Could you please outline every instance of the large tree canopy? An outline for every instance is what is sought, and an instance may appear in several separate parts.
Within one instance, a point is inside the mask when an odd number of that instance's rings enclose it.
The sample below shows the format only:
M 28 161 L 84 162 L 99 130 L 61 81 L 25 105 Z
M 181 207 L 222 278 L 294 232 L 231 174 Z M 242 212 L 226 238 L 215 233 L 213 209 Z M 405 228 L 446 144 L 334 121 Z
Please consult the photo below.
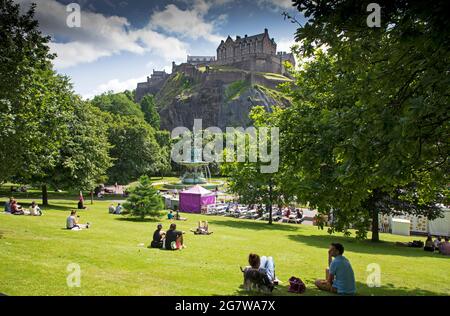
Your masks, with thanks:
M 21 170 L 26 169 L 33 173 L 40 173 L 44 169 L 55 165 L 58 157 L 60 144 L 68 134 L 68 128 L 66 124 L 72 110 L 71 97 L 71 87 L 66 78 L 57 75 L 52 71 L 51 61 L 54 56 L 50 54 L 48 46 L 49 38 L 43 36 L 38 29 L 38 24 L 34 17 L 35 6 L 31 6 L 28 12 L 21 14 L 19 5 L 9 0 L 0 0 L 0 153 L 0 183 L 16 175 Z
M 138 104 L 131 100 L 129 94 L 131 92 L 127 91 L 123 93 L 114 93 L 110 92 L 106 93 L 96 96 L 91 100 L 92 104 L 98 107 L 102 110 L 110 113 L 122 115 L 133 116 L 144 118 L 144 114 L 141 110 Z
M 298 8 L 308 18 L 308 22 L 299 28 L 296 37 L 300 44 L 298 51 L 310 60 L 302 65 L 302 69 L 294 74 L 295 83 L 284 88 L 293 101 L 293 106 L 283 112 L 279 120 L 283 160 L 287 172 L 285 190 L 291 191 L 323 212 L 333 211 L 333 215 L 340 220 L 333 229 L 346 231 L 351 226 L 358 228 L 363 237 L 370 223 L 373 229 L 372 240 L 378 240 L 378 213 L 404 212 L 424 215 L 432 219 L 440 214 L 436 205 L 449 179 L 449 93 L 450 29 L 445 15 L 447 4 L 443 1 L 436 1 L 431 4 L 423 4 L 419 1 L 381 1 L 381 28 L 369 28 L 366 23 L 368 1 L 294 1 Z

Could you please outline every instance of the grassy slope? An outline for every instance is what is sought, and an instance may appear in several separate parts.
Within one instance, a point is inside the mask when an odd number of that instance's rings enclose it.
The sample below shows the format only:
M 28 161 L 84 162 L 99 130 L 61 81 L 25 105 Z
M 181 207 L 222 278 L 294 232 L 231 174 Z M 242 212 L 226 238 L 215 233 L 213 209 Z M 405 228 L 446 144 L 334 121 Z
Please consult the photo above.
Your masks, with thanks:
M 243 294 L 239 287 L 243 279 L 238 265 L 245 265 L 248 252 L 255 252 L 261 255 L 270 255 L 275 258 L 277 275 L 284 283 L 273 293 L 277 295 L 288 295 L 286 288 L 288 278 L 292 275 L 299 276 L 307 283 L 307 295 L 326 295 L 316 290 L 313 285 L 314 278 L 322 277 L 326 261 L 327 246 L 332 241 L 342 241 L 346 248 L 346 255 L 352 262 L 356 276 L 359 295 L 450 295 L 449 258 L 427 253 L 419 249 L 397 247 L 391 242 L 411 240 L 410 238 L 382 234 L 383 243 L 358 242 L 351 238 L 330 236 L 314 227 L 285 224 L 276 224 L 271 227 L 261 222 L 239 220 L 222 217 L 208 217 L 197 215 L 188 215 L 189 221 L 178 223 L 180 229 L 187 231 L 196 226 L 196 220 L 207 219 L 214 233 L 209 236 L 196 236 L 187 232 L 186 239 L 187 249 L 177 252 L 148 249 L 138 244 L 148 245 L 156 222 L 134 222 L 107 213 L 108 202 L 99 202 L 80 214 L 83 222 L 88 221 L 93 224 L 92 229 L 81 231 L 68 231 L 63 228 L 68 210 L 77 203 L 73 201 L 52 201 L 52 206 L 43 217 L 35 217 L 0 215 L 0 292 L 11 295 L 226 295 Z M 382 287 L 371 289 L 364 284 L 367 277 L 366 266 L 371 263 L 381 264 Z M 69 288 L 66 284 L 66 268 L 69 263 L 78 263 L 81 267 L 82 275 L 81 288 Z M 164 219 L 164 228 L 170 223 Z

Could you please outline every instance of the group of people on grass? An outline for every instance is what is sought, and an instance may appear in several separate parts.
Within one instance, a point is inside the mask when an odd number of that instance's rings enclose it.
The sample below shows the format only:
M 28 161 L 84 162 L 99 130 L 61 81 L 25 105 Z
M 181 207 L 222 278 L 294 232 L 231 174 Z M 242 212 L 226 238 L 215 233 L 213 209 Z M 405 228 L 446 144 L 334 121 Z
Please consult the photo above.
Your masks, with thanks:
M 168 250 L 180 250 L 186 247 L 184 243 L 183 235 L 186 232 L 176 230 L 176 223 L 171 223 L 168 231 L 164 231 L 162 224 L 158 224 L 156 229 L 153 234 L 153 238 L 149 247 L 152 248 L 160 248 Z M 199 221 L 198 226 L 195 230 L 191 230 L 194 234 L 199 235 L 209 235 L 213 233 L 209 231 L 209 226 L 207 221 Z
M 427 239 L 425 243 L 424 250 L 429 252 L 433 252 L 437 251 L 441 254 L 449 256 L 450 254 L 450 245 L 449 238 L 445 237 L 443 241 L 441 236 L 437 236 L 433 242 L 431 235 L 428 235 Z
M 164 232 L 162 224 L 157 224 L 157 228 L 153 234 L 153 238 L 150 247 L 153 248 L 160 248 L 168 250 L 180 250 L 187 247 L 184 244 L 183 235 L 186 232 L 176 230 L 176 224 L 172 223 L 170 226 L 169 230 L 165 231 Z
M 325 279 L 319 279 L 315 281 L 315 285 L 320 290 L 343 295 L 354 295 L 356 292 L 355 278 L 353 269 L 348 259 L 343 256 L 344 248 L 342 244 L 338 243 L 332 243 L 329 248 L 328 253 L 328 267 L 325 272 Z M 249 266 L 242 270 L 244 277 L 244 288 L 249 289 L 255 288 L 271 291 L 281 282 L 276 278 L 275 271 L 275 264 L 273 258 L 264 256 L 260 257 L 256 254 L 251 253 L 248 258 Z
M 108 211 L 109 211 L 109 214 L 122 214 L 123 208 L 120 202 L 119 204 L 118 202 L 117 206 L 114 206 L 114 204 L 110 204 Z
M 15 215 L 23 215 L 40 216 L 43 214 L 42 211 L 38 205 L 33 200 L 28 210 L 24 208 L 19 204 L 18 204 L 17 200 L 12 197 L 10 199 L 5 202 L 4 211 L 5 213 Z
M 169 220 L 173 220 L 186 221 L 187 219 L 188 218 L 184 218 L 180 216 L 179 211 L 180 210 L 176 210 L 175 214 L 173 214 L 173 210 L 172 211 L 171 209 L 167 215 L 167 219 Z

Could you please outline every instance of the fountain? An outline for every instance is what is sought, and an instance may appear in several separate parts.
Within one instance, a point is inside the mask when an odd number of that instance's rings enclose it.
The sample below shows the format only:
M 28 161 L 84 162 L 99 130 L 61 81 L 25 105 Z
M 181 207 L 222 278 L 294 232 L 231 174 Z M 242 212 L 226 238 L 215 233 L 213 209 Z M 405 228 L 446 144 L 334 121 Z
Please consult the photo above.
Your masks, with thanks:
M 207 189 L 214 189 L 223 185 L 222 181 L 214 180 L 216 181 L 211 180 L 211 174 L 209 168 L 209 162 L 203 161 L 201 158 L 201 152 L 194 148 L 191 152 L 190 160 L 183 161 L 178 164 L 182 165 L 185 169 L 185 171 L 181 178 L 181 181 L 177 183 L 169 183 L 163 186 L 168 189 L 183 189 L 191 187 L 195 185 L 200 185 Z
M 210 178 L 210 174 L 208 165 L 210 164 L 202 160 L 199 157 L 198 151 L 194 148 L 191 153 L 191 159 L 188 161 L 183 161 L 179 164 L 186 168 L 186 171 L 182 177 L 181 182 L 182 184 L 189 185 L 206 184 Z M 207 173 L 205 178 L 204 171 Z

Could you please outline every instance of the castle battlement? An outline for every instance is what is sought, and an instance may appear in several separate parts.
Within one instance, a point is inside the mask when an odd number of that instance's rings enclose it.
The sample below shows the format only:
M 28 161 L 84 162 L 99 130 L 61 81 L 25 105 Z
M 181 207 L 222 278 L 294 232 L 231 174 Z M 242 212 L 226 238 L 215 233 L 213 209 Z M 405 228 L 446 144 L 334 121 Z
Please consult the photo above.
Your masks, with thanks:
M 284 74 L 285 72 L 283 62 L 288 61 L 295 67 L 295 60 L 292 54 L 284 52 L 277 52 L 277 45 L 274 38 L 270 37 L 268 29 L 266 28 L 263 33 L 250 36 L 246 35 L 242 37 L 238 35 L 234 41 L 229 35 L 225 41 L 222 40 L 217 49 L 217 61 L 213 64 L 222 65 L 227 65 L 245 70 L 260 72 L 270 72 Z

